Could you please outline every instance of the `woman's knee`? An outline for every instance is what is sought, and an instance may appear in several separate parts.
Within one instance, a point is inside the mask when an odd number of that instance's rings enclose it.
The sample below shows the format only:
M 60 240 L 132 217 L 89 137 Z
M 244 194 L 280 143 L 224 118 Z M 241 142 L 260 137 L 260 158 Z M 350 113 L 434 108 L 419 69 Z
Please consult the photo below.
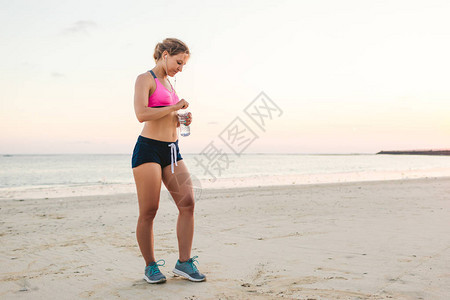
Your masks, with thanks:
M 141 210 L 139 214 L 139 220 L 140 222 L 144 222 L 153 221 L 153 220 L 156 216 L 158 208 L 158 206 L 153 206 L 151 207 L 144 209 L 146 210 Z
M 185 195 L 177 204 L 177 206 L 180 213 L 184 212 L 189 213 L 193 213 L 194 211 L 195 206 L 195 202 L 193 197 L 189 195 Z

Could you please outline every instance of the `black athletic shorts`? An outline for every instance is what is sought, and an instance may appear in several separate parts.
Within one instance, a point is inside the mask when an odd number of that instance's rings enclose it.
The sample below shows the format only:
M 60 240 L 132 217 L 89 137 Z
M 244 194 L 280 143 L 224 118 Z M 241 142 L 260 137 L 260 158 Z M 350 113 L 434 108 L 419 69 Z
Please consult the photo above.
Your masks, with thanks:
M 174 164 L 177 165 L 176 162 L 183 159 L 180 153 L 178 144 L 178 140 L 174 142 L 168 142 L 156 140 L 144 137 L 139 135 L 133 152 L 132 159 L 132 169 L 142 164 L 150 162 L 155 162 L 161 165 L 161 169 L 171 164 L 172 173 L 174 173 Z

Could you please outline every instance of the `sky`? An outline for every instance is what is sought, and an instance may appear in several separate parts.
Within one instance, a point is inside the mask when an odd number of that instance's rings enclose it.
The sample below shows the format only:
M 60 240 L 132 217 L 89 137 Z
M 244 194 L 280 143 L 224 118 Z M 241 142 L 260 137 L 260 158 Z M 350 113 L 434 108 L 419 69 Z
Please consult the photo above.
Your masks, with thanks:
M 397 1 L 336 0 L 296 1 L 113 1 L 46 1 L 0 0 L 0 154 L 105 153 L 131 153 L 143 126 L 135 117 L 133 105 L 134 85 L 137 76 L 154 67 L 153 53 L 156 44 L 167 37 L 179 38 L 188 45 L 192 54 L 183 71 L 170 79 L 180 97 L 188 100 L 193 117 L 190 136 L 179 138 L 182 153 L 201 153 L 211 142 L 231 152 L 219 137 L 238 116 L 258 137 L 245 149 L 245 153 L 375 153 L 382 150 L 431 149 L 450 149 L 450 5 L 450 1 Z M 266 122 L 263 131 L 244 112 L 262 91 L 281 111 Z

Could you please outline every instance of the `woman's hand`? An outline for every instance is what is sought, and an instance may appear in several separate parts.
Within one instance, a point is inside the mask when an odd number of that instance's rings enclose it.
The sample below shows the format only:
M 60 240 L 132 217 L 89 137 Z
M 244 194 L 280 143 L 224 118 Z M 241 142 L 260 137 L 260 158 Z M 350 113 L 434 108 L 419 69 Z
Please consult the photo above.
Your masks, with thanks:
M 188 126 L 192 123 L 192 113 L 190 112 L 189 111 L 186 119 L 184 123 L 182 124 Z M 180 127 L 180 121 L 178 117 L 177 120 L 177 127 Z
M 189 103 L 185 100 L 183 99 L 182 98 L 179 102 L 174 105 L 174 108 L 175 110 L 186 109 L 189 107 Z
M 192 114 L 190 111 L 187 116 L 185 125 L 188 126 L 192 123 Z

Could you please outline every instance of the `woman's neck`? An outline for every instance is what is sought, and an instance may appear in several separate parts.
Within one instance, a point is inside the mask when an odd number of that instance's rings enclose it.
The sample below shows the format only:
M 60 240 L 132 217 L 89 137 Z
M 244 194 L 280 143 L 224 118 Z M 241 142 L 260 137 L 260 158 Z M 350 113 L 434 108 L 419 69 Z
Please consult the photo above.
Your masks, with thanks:
M 167 76 L 166 72 L 164 68 L 161 64 L 157 64 L 153 69 L 153 71 L 158 78 L 162 78 L 162 79 L 166 80 Z

